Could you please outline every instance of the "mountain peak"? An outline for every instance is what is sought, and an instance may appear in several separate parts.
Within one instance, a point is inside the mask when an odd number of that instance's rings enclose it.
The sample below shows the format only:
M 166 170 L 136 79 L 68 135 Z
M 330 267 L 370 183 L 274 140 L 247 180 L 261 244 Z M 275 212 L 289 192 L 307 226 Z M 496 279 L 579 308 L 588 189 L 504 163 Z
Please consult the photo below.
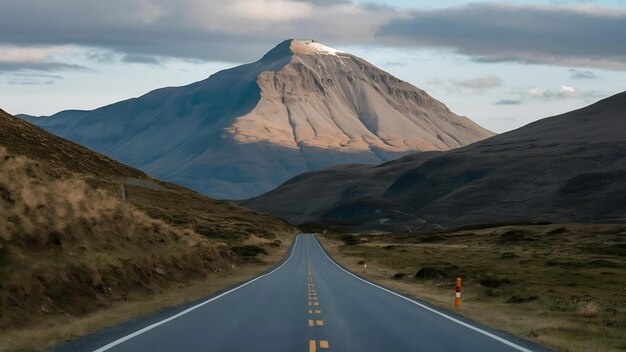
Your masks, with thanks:
M 348 54 L 334 48 L 322 44 L 313 39 L 289 39 L 280 43 L 263 56 L 262 61 L 273 61 L 297 54 L 311 55 L 314 54 L 329 55 L 338 56 L 342 54 Z
M 293 39 L 291 42 L 291 48 L 292 52 L 300 54 L 316 54 L 331 55 L 346 54 L 331 47 L 322 44 L 318 42 L 314 39 L 301 40 Z
M 462 146 L 493 135 L 467 118 L 453 113 L 442 103 L 429 96 L 426 92 L 381 70 L 364 60 L 312 40 L 289 39 L 277 45 L 259 61 L 219 72 L 205 80 L 186 86 L 156 90 L 141 97 L 110 105 L 91 112 L 62 112 L 49 119 L 28 119 L 40 126 L 162 178 L 191 187 L 206 194 L 229 199 L 243 199 L 265 192 L 298 174 L 344 163 L 380 163 L 414 151 L 445 150 Z

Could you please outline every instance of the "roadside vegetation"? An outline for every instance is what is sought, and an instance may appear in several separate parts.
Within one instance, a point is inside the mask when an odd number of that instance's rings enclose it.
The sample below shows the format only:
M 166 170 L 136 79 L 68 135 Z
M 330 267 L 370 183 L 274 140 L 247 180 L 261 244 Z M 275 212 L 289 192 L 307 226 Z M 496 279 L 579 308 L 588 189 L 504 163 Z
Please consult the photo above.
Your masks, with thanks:
M 217 201 L 181 187 L 152 179 L 140 172 L 72 143 L 51 135 L 0 110 L 0 351 L 42 351 L 52 344 L 170 306 L 197 299 L 258 274 L 280 260 L 297 229 L 282 220 L 223 201 Z M 238 248 L 249 248 L 238 253 Z
M 345 233 L 320 235 L 323 244 L 339 262 L 361 275 L 399 291 L 427 301 L 455 313 L 561 351 L 626 351 L 626 225 L 598 225 L 566 224 L 562 225 L 521 225 L 466 229 L 417 234 L 350 235 Z M 463 278 L 461 308 L 454 308 L 455 277 Z M 363 262 L 367 262 L 367 273 L 363 272 Z

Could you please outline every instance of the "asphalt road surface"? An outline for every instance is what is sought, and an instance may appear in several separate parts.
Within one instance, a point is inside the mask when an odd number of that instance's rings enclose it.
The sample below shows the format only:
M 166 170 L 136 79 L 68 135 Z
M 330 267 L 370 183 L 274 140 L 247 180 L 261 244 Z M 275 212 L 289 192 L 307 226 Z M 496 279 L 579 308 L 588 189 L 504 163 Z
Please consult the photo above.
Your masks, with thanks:
M 134 352 L 183 351 L 303 351 L 381 352 L 388 351 L 541 351 L 546 349 L 502 332 L 485 327 L 447 312 L 438 310 L 422 302 L 400 295 L 362 279 L 346 271 L 329 258 L 313 235 L 302 234 L 297 237 L 286 259 L 274 270 L 226 291 L 197 302 L 94 334 L 57 346 L 54 351 L 130 351 Z

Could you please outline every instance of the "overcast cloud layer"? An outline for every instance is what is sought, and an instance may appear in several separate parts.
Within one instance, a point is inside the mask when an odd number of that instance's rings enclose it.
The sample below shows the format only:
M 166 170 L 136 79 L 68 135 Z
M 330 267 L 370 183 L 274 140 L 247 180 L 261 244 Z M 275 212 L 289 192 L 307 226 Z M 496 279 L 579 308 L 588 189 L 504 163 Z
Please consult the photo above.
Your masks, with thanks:
M 408 19 L 398 19 L 383 26 L 378 35 L 383 38 L 394 38 L 409 46 L 418 46 L 452 48 L 459 53 L 475 57 L 477 61 L 484 62 L 514 61 L 524 63 L 538 63 L 569 66 L 595 67 L 620 70 L 626 69 L 626 10 L 586 6 L 577 6 L 559 7 L 552 5 L 511 5 L 495 4 L 474 4 L 424 12 L 413 11 Z
M 459 114 L 468 116 L 484 126 L 498 132 L 506 131 L 537 119 L 575 109 L 626 89 L 626 0 L 500 0 L 468 4 L 471 0 L 108 0 L 0 0 L 0 108 L 13 113 L 48 115 L 67 109 L 91 109 L 140 95 L 160 87 L 184 85 L 203 79 L 220 70 L 256 60 L 278 43 L 289 38 L 314 38 L 323 43 L 354 54 L 427 91 Z
M 124 62 L 159 64 L 158 56 L 217 61 L 245 62 L 256 59 L 270 47 L 287 38 L 316 36 L 318 40 L 344 45 L 366 45 L 386 47 L 446 48 L 471 57 L 480 62 L 503 62 L 539 63 L 571 67 L 593 67 L 615 70 L 626 70 L 626 10 L 594 6 L 512 5 L 501 3 L 473 4 L 426 11 L 396 9 L 386 6 L 355 4 L 349 1 L 333 0 L 320 1 L 290 0 L 182 0 L 178 1 L 156 0 L 114 0 L 106 1 L 60 0 L 51 1 L 22 0 L 18 1 L 3 1 L 0 13 L 0 45 L 43 50 L 47 47 L 56 48 L 69 45 L 107 49 L 124 56 Z M 31 70 L 36 62 L 25 60 Z M 21 61 L 13 60 L 12 67 Z

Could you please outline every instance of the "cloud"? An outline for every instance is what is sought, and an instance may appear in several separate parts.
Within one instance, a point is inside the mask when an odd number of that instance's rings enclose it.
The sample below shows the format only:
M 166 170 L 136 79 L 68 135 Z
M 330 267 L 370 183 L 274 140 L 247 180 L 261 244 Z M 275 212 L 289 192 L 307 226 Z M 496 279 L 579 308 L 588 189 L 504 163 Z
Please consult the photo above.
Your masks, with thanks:
M 98 51 L 93 51 L 86 54 L 86 58 L 91 61 L 99 63 L 112 63 L 116 61 L 116 55 L 114 52 L 108 51 L 104 52 Z
M 26 47 L 45 46 L 71 46 L 86 47 L 101 52 L 112 51 L 121 59 L 126 55 L 137 55 L 160 58 L 170 57 L 211 61 L 248 62 L 257 59 L 274 45 L 285 39 L 313 37 L 332 46 L 361 45 L 384 47 L 449 48 L 478 62 L 511 62 L 546 64 L 570 67 L 597 67 L 616 70 L 626 70 L 626 10 L 587 5 L 513 5 L 505 3 L 479 3 L 432 10 L 407 10 L 372 4 L 361 4 L 346 0 L 113 0 L 107 1 L 85 0 L 22 0 L 4 2 L 0 14 L 0 42 Z
M 516 99 L 502 99 L 493 103 L 493 105 L 520 105 L 522 104 L 522 100 Z
M 492 121 L 501 121 L 512 122 L 517 121 L 517 119 L 512 117 L 491 117 L 489 118 L 484 118 L 481 120 Z
M 270 48 L 288 38 L 315 38 L 330 45 L 339 43 L 352 44 L 376 44 L 375 32 L 385 23 L 401 15 L 393 8 L 370 5 L 358 5 L 348 1 L 244 0 L 182 0 L 178 1 L 156 0 L 115 0 L 107 1 L 85 0 L 57 0 L 53 2 L 44 2 L 37 0 L 21 0 L 4 3 L 0 12 L 0 43 L 11 43 L 23 46 L 52 45 L 69 45 L 110 50 L 122 55 L 141 55 L 195 59 L 210 61 L 246 62 L 259 58 Z M 74 14 L 80 10 L 80 17 Z
M 594 72 L 585 70 L 569 69 L 569 71 L 571 74 L 570 78 L 579 80 L 586 79 L 595 79 L 599 78 Z
M 61 71 L 89 71 L 90 69 L 80 65 L 64 62 L 56 61 L 56 57 L 71 54 L 77 52 L 77 48 L 65 46 L 41 46 L 19 47 L 10 45 L 0 46 L 0 73 L 8 73 L 36 71 L 44 72 Z
M 50 72 L 69 71 L 90 72 L 93 71 L 89 68 L 81 65 L 64 63 L 58 62 L 24 63 L 14 62 L 0 62 L 0 74 L 5 73 L 28 72 Z
M 43 78 L 59 80 L 63 80 L 64 78 L 60 75 L 53 74 L 35 73 L 13 73 L 12 76 L 17 77 L 39 78 Z
M 50 85 L 55 84 L 57 80 L 61 80 L 65 79 L 62 76 L 54 74 L 37 73 L 33 73 L 13 72 L 9 78 L 5 82 L 10 85 Z
M 124 55 L 121 61 L 123 62 L 130 63 L 135 63 L 153 65 L 161 66 L 163 65 L 161 61 L 157 58 L 153 56 L 144 55 L 128 54 L 129 55 Z
M 480 77 L 464 80 L 453 80 L 449 82 L 456 86 L 464 88 L 468 88 L 476 90 L 484 90 L 491 89 L 502 86 L 502 81 L 499 77 L 492 75 L 488 76 Z
M 51 85 L 55 83 L 55 81 L 53 80 L 44 80 L 33 78 L 10 78 L 6 80 L 6 83 L 10 85 Z
M 515 5 L 500 3 L 478 3 L 427 11 L 413 11 L 408 18 L 395 20 L 384 25 L 378 33 L 379 37 L 394 41 L 399 45 L 419 47 L 428 47 L 451 48 L 461 54 L 473 57 L 475 61 L 488 63 L 510 61 L 528 64 L 535 63 L 579 67 L 596 67 L 619 70 L 626 70 L 626 46 L 623 41 L 626 36 L 626 10 L 605 8 L 595 6 Z
M 464 94 L 469 91 L 478 94 L 482 94 L 488 90 L 494 89 L 503 85 L 502 79 L 494 75 L 487 75 L 489 76 L 484 76 L 460 80 L 444 80 L 437 78 L 431 79 L 426 82 L 426 85 L 436 89 L 443 89 L 448 94 Z
M 270 22 L 285 22 L 303 18 L 312 15 L 313 5 L 307 2 L 300 2 L 281 0 L 249 0 L 245 1 L 239 0 L 235 0 L 225 9 L 244 18 L 255 20 L 262 20 Z
M 51 60 L 54 57 L 63 54 L 73 53 L 78 50 L 75 48 L 64 46 L 40 46 L 22 47 L 9 45 L 7 46 L 0 46 L 0 62 L 5 63 L 39 63 Z
M 139 3 L 139 8 L 137 12 L 137 18 L 142 22 L 148 24 L 155 22 L 166 14 L 166 13 L 162 7 L 152 1 L 148 0 L 141 0 Z
M 401 67 L 406 66 L 409 64 L 402 62 L 394 61 L 390 61 L 382 64 L 383 66 L 392 67 Z
M 535 87 L 524 91 L 520 91 L 520 95 L 526 100 L 533 100 L 550 101 L 574 99 L 585 100 L 585 101 L 596 100 L 607 96 L 607 94 L 601 92 L 580 90 L 566 85 L 562 85 L 557 89 L 547 89 Z

